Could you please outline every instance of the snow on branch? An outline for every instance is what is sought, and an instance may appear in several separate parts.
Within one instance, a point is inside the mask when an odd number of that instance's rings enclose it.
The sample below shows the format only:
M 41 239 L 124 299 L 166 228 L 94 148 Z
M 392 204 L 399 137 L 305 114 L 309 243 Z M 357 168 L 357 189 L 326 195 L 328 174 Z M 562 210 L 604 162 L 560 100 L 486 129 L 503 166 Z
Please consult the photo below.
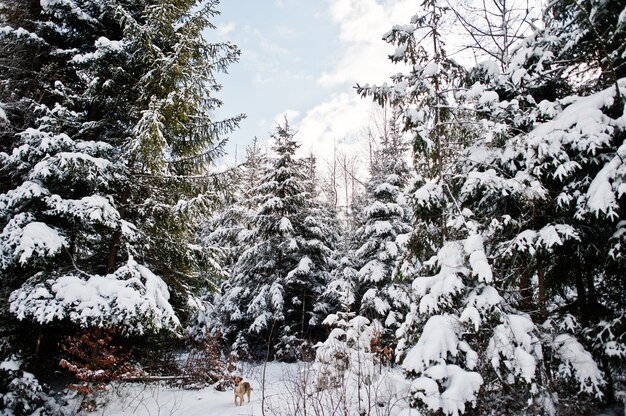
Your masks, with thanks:
M 54 279 L 49 279 L 44 282 L 27 284 L 12 293 L 10 297 L 10 310 L 19 320 L 30 319 L 42 324 L 68 319 L 84 327 L 92 326 L 107 327 L 122 327 L 124 332 L 142 334 L 149 331 L 176 330 L 180 323 L 169 301 L 170 296 L 167 286 L 163 280 L 148 269 L 131 258 L 128 262 L 113 273 L 105 276 L 93 275 L 87 277 L 77 274 L 66 274 Z
M 581 393 L 593 394 L 600 399 L 603 395 L 601 388 L 605 383 L 602 371 L 600 370 L 592 356 L 574 337 L 568 334 L 561 334 L 554 339 L 553 344 L 555 350 L 562 363 L 559 367 L 559 374 L 563 377 L 572 377 L 578 381 Z
M 63 247 L 67 247 L 68 243 L 65 237 L 56 229 L 49 226 L 42 222 L 34 221 L 32 215 L 22 213 L 14 216 L 5 227 L 0 235 L 0 252 L 2 261 L 1 268 L 5 268 L 16 262 L 22 265 L 26 264 L 33 256 L 43 258 L 55 256 Z

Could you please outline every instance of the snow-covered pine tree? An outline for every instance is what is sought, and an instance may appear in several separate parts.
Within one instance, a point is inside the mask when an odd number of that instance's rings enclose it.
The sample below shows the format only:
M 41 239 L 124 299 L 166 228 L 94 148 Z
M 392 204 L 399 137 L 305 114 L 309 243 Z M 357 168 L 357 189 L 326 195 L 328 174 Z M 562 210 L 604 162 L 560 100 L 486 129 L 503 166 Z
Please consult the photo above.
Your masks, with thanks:
M 313 302 L 312 314 L 309 320 L 309 324 L 315 332 L 308 335 L 311 340 L 325 339 L 326 329 L 322 324 L 328 315 L 340 310 L 342 302 L 342 294 L 330 287 L 329 283 L 333 280 L 332 273 L 338 268 L 337 251 L 340 239 L 339 235 L 340 225 L 337 212 L 328 201 L 323 201 L 318 198 L 321 192 L 317 177 L 317 164 L 315 155 L 311 154 L 304 159 L 305 167 L 305 188 L 308 194 L 302 233 L 302 252 L 317 266 L 306 273 L 301 273 L 301 279 L 323 285 L 320 292 L 316 292 L 310 298 L 309 302 Z
M 268 160 L 256 137 L 252 144 L 246 148 L 246 157 L 242 164 L 236 168 L 236 172 L 231 179 L 228 185 L 228 189 L 221 203 L 222 208 L 216 211 L 208 221 L 204 224 L 200 233 L 200 239 L 205 247 L 219 248 L 222 253 L 220 264 L 229 272 L 246 247 L 242 242 L 246 239 L 248 229 L 247 219 L 257 207 L 254 201 L 253 190 L 257 188 L 261 179 L 266 175 L 268 168 Z
M 366 203 L 358 213 L 360 225 L 352 237 L 354 248 L 350 256 L 352 260 L 349 266 L 355 272 L 344 271 L 353 275 L 354 281 L 350 282 L 355 296 L 353 311 L 371 321 L 378 321 L 381 327 L 392 326 L 403 316 L 397 316 L 401 308 L 399 304 L 394 304 L 394 298 L 402 291 L 397 285 L 399 267 L 406 253 L 406 244 L 411 231 L 411 214 L 405 196 L 405 189 L 410 178 L 410 169 L 407 162 L 408 145 L 404 142 L 399 121 L 399 115 L 396 113 L 384 121 L 388 126 L 380 138 L 378 148 L 374 151 L 370 168 L 370 177 L 366 185 Z M 385 341 L 391 342 L 390 334 L 386 334 Z
M 287 360 L 298 358 L 308 341 L 316 341 L 319 336 L 316 331 L 326 313 L 326 307 L 318 302 L 318 298 L 328 285 L 333 247 L 333 233 L 328 233 L 329 224 L 321 222 L 318 206 L 310 192 L 312 184 L 306 173 L 306 166 L 303 160 L 294 157 L 298 145 L 287 123 L 278 127 L 272 137 L 275 156 L 269 170 L 252 192 L 254 196 L 253 205 L 258 207 L 250 213 L 247 223 L 248 231 L 242 243 L 247 246 L 233 268 L 231 278 L 225 284 L 217 307 L 221 314 L 225 336 L 234 342 L 233 349 L 238 352 L 248 353 L 257 357 L 264 356 L 269 348 L 271 356 Z
M 230 332 L 228 328 L 223 326 L 225 321 L 220 308 L 215 306 L 220 304 L 220 287 L 224 284 L 223 291 L 229 291 L 226 280 L 231 276 L 233 268 L 244 251 L 249 248 L 247 244 L 250 232 L 248 219 L 252 216 L 258 207 L 254 197 L 254 193 L 263 177 L 267 174 L 269 168 L 266 154 L 255 137 L 252 144 L 246 148 L 246 156 L 242 164 L 235 168 L 220 201 L 220 207 L 203 223 L 199 233 L 200 245 L 207 250 L 214 250 L 218 254 L 215 259 L 216 265 L 222 270 L 222 274 L 209 276 L 213 283 L 212 288 L 208 288 L 203 298 L 205 302 L 204 308 L 198 311 L 193 325 L 189 329 L 196 338 L 203 337 L 209 334 L 219 337 Z
M 497 274 L 514 273 L 509 284 L 519 290 L 518 306 L 532 314 L 541 330 L 549 392 L 560 397 L 574 396 L 581 389 L 611 402 L 625 389 L 623 358 L 626 353 L 623 292 L 624 278 L 618 270 L 623 267 L 621 232 L 624 205 L 623 196 L 618 190 L 623 180 L 621 153 L 625 133 L 620 121 L 624 116 L 624 74 L 623 42 L 615 42 L 615 38 L 624 38 L 625 30 L 619 16 L 624 14 L 624 5 L 612 2 L 554 2 L 547 10 L 545 28 L 524 41 L 515 53 L 509 70 L 502 76 L 491 74 L 473 88 L 476 93 L 488 86 L 490 90 L 478 96 L 493 95 L 492 103 L 482 100 L 483 121 L 493 132 L 471 146 L 466 159 L 468 178 L 462 189 L 463 205 L 475 212 L 487 212 L 494 256 L 500 257 Z M 558 402 L 558 411 L 589 412 L 591 402 L 578 400 L 574 403 Z M 582 364 L 563 365 L 561 361 L 569 354 Z M 593 360 L 585 351 L 583 344 L 594 354 Z M 604 371 L 600 378 L 598 368 Z
M 132 84 L 139 94 L 133 113 L 140 118 L 134 122 L 132 139 L 126 143 L 129 159 L 127 165 L 135 182 L 139 185 L 135 197 L 133 190 L 129 190 L 129 203 L 136 208 L 126 212 L 130 217 L 135 216 L 138 227 L 150 241 L 141 251 L 126 253 L 149 263 L 174 291 L 175 303 L 183 308 L 193 304 L 194 288 L 206 286 L 206 271 L 214 268 L 211 253 L 194 244 L 199 221 L 211 210 L 216 192 L 220 187 L 220 176 L 207 176 L 211 162 L 222 153 L 223 136 L 237 127 L 242 115 L 220 121 L 215 119 L 214 112 L 222 103 L 214 94 L 220 87 L 215 77 L 238 59 L 239 50 L 231 43 L 210 43 L 203 31 L 214 28 L 210 20 L 217 14 L 218 1 L 186 0 L 180 3 L 158 2 L 144 6 L 142 19 L 135 22 L 133 14 L 123 13 L 117 8 L 116 13 L 123 23 L 131 55 L 137 59 L 129 61 L 140 70 L 137 84 Z
M 409 375 L 415 378 L 411 390 L 418 406 L 447 414 L 465 413 L 472 405 L 480 414 L 521 414 L 528 410 L 547 413 L 588 411 L 581 400 L 575 403 L 565 400 L 581 391 L 600 398 L 604 381 L 600 366 L 583 345 L 585 341 L 571 316 L 565 314 L 577 287 L 560 284 L 558 277 L 579 279 L 584 291 L 597 296 L 610 275 L 598 267 L 596 277 L 587 280 L 569 259 L 574 247 L 594 241 L 582 235 L 600 231 L 599 224 L 579 224 L 585 213 L 618 223 L 619 194 L 599 199 L 609 204 L 591 211 L 571 211 L 572 220 L 565 220 L 552 201 L 588 206 L 594 182 L 616 192 L 612 185 L 620 176 L 618 160 L 609 156 L 605 166 L 594 156 L 597 150 L 612 143 L 613 149 L 605 148 L 608 154 L 617 154 L 623 136 L 614 120 L 623 115 L 623 104 L 610 121 L 616 91 L 609 88 L 586 98 L 568 96 L 557 104 L 540 100 L 558 98 L 567 87 L 560 65 L 574 64 L 568 70 L 597 67 L 567 58 L 562 52 L 582 38 L 570 20 L 547 20 L 545 31 L 518 50 L 502 83 L 512 86 L 486 92 L 480 83 L 454 98 L 465 98 L 475 117 L 448 118 L 445 129 L 437 129 L 443 114 L 459 111 L 458 106 L 434 102 L 434 114 L 406 99 L 429 80 L 415 64 L 407 78 L 396 76 L 392 87 L 362 89 L 380 99 L 394 100 L 405 109 L 408 128 L 416 118 L 434 134 L 471 134 L 476 144 L 456 147 L 454 153 L 433 172 L 418 168 L 418 173 L 439 177 L 419 183 L 415 191 L 417 225 L 426 235 L 414 235 L 415 273 L 412 308 L 398 334 L 401 338 L 398 352 Z M 597 344 L 614 359 L 623 356 L 623 329 L 618 311 L 595 332 Z M 560 181 L 583 166 L 588 168 L 575 187 Z M 499 78 L 488 63 L 477 70 L 488 78 Z M 406 42 L 398 51 L 402 55 L 420 48 L 416 43 Z M 620 308 L 609 288 L 601 301 Z M 413 35 L 418 28 L 402 26 L 392 30 Z M 580 107 L 588 111 L 584 124 L 577 123 Z M 483 131 L 461 125 L 465 120 L 482 127 Z M 419 130 L 413 132 L 418 143 L 424 139 Z M 586 76 L 580 78 L 592 85 L 597 81 Z M 611 171 L 611 179 L 601 175 L 602 170 Z M 437 227 L 432 218 L 444 218 Z M 612 34 L 620 31 L 614 20 Z M 605 234 L 605 242 L 618 234 Z M 430 260 L 429 247 L 437 254 Z M 436 4 L 424 4 L 436 11 Z M 420 221 L 431 227 L 420 228 Z
M 414 15 L 408 25 L 396 25 L 382 37 L 388 43 L 397 47 L 389 57 L 392 62 L 408 66 L 409 73 L 399 73 L 391 77 L 393 85 L 375 86 L 357 86 L 358 92 L 365 97 L 371 97 L 380 104 L 400 108 L 403 116 L 403 129 L 414 137 L 412 147 L 417 175 L 413 183 L 412 198 L 417 205 L 411 251 L 423 257 L 434 255 L 446 236 L 447 211 L 445 194 L 450 186 L 446 183 L 448 162 L 454 158 L 458 149 L 468 141 L 471 136 L 462 120 L 466 117 L 456 104 L 454 93 L 460 86 L 465 75 L 465 69 L 448 56 L 443 36 L 447 7 L 435 1 L 429 0 L 422 3 L 420 12 Z
M 221 103 L 212 95 L 218 87 L 213 76 L 238 58 L 238 50 L 230 44 L 210 44 L 200 33 L 211 25 L 217 3 L 129 1 L 122 4 L 87 0 L 60 2 L 29 2 L 25 9 L 17 2 L 3 3 L 0 52 L 4 63 L 12 60 L 14 51 L 19 51 L 11 71 L 1 71 L 2 101 L 9 127 L 1 130 L 3 147 L 0 157 L 0 228 L 0 271 L 3 305 L 8 305 L 17 322 L 11 335 L 29 352 L 54 354 L 58 336 L 91 326 L 119 327 L 126 335 L 176 330 L 184 311 L 194 300 L 194 288 L 205 283 L 198 279 L 204 253 L 192 244 L 197 211 L 207 207 L 213 184 L 204 177 L 208 163 L 219 153 L 220 135 L 236 127 L 239 117 L 216 122 L 210 113 Z M 190 182 L 189 175 L 200 175 Z M 32 54 L 33 60 L 21 59 Z

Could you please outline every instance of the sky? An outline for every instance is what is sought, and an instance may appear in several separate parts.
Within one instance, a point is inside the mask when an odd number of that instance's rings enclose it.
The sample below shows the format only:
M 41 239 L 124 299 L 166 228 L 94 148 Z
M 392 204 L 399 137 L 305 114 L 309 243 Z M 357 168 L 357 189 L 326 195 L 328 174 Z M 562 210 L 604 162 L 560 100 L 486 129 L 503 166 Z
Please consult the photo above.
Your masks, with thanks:
M 238 130 L 230 134 L 227 153 L 220 164 L 232 166 L 236 161 L 241 162 L 247 146 L 256 135 L 262 144 L 266 143 L 273 128 L 286 117 L 297 132 L 296 139 L 302 144 L 299 153 L 305 155 L 312 151 L 318 156 L 318 166 L 331 159 L 335 146 L 356 155 L 363 148 L 361 138 L 375 108 L 370 100 L 359 97 L 354 88 L 356 83 L 382 83 L 389 80 L 390 75 L 399 71 L 386 58 L 394 49 L 382 40 L 382 36 L 395 24 L 407 24 L 419 3 L 411 0 L 222 0 L 217 9 L 222 13 L 214 20 L 217 28 L 209 37 L 213 41 L 231 41 L 242 50 L 240 62 L 233 64 L 228 73 L 219 77 L 223 87 L 218 96 L 225 103 L 216 114 L 222 118 L 245 112 L 247 117 Z

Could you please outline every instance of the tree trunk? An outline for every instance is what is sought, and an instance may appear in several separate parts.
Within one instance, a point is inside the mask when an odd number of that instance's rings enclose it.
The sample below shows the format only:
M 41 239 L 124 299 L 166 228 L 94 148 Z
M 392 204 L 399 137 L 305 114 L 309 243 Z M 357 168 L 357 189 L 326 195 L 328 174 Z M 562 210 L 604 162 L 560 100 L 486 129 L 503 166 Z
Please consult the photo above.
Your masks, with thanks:
M 109 253 L 107 263 L 107 273 L 112 273 L 116 270 L 117 258 L 121 242 L 122 233 L 120 224 L 114 232 L 112 236 L 111 241 L 109 248 Z M 128 199 L 130 195 L 130 191 L 129 187 L 125 187 L 123 190 L 120 198 L 118 211 L 120 216 L 120 220 L 123 220 L 125 218 L 126 206 Z
M 547 319 L 546 300 L 544 272 L 543 267 L 540 261 L 538 261 L 537 275 L 538 277 L 538 300 L 539 318 L 539 322 L 542 323 Z
M 575 275 L 575 280 L 577 295 L 577 300 L 579 316 L 582 326 L 586 328 L 589 324 L 589 318 L 587 300 L 587 295 L 585 289 L 585 285 L 583 279 L 583 270 L 582 270 L 580 258 L 577 258 L 577 269 Z

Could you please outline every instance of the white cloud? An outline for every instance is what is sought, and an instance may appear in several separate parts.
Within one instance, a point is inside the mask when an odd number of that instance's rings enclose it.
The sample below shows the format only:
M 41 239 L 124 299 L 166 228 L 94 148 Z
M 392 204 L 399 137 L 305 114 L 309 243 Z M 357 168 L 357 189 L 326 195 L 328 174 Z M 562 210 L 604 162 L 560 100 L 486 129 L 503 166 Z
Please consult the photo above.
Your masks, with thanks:
M 237 25 L 233 22 L 226 22 L 218 25 L 216 29 L 217 35 L 222 38 L 227 36 L 227 35 L 235 30 L 236 26 Z
M 300 133 L 300 140 L 308 140 L 312 141 L 324 139 L 325 140 L 341 139 L 357 135 L 362 129 L 369 116 L 369 109 L 372 105 L 367 100 L 363 100 L 355 93 L 337 93 L 332 95 L 328 100 L 317 105 L 306 113 L 299 125 Z
M 382 40 L 382 36 L 391 29 L 394 24 L 407 24 L 413 14 L 417 11 L 418 7 L 414 0 L 329 0 L 330 17 L 339 25 L 340 37 L 343 46 L 341 56 L 332 69 L 321 75 L 317 82 L 324 86 L 332 86 L 342 84 L 369 83 L 380 83 L 388 80 L 390 75 L 398 72 L 398 67 L 393 65 L 386 57 L 393 52 L 393 47 Z
M 273 120 L 272 126 L 280 125 L 284 124 L 286 119 L 290 125 L 293 126 L 297 125 L 301 112 L 297 110 L 290 109 L 282 112 L 274 117 Z
M 339 93 L 331 95 L 330 99 L 317 105 L 308 111 L 294 127 L 298 132 L 296 138 L 302 144 L 299 151 L 300 156 L 308 155 L 312 150 L 321 162 L 332 160 L 335 148 L 347 154 L 358 155 L 363 149 L 362 137 L 365 127 L 368 123 L 373 105 L 370 101 L 362 99 L 353 93 Z M 323 163 L 319 166 L 324 170 Z
M 287 26 L 281 25 L 279 25 L 274 28 L 274 33 L 278 36 L 283 39 L 293 39 L 297 36 L 297 31 L 293 28 Z
M 330 18 L 338 30 L 337 42 L 328 46 L 328 56 L 339 57 L 325 66 L 327 72 L 313 74 L 313 79 L 317 81 L 319 92 L 327 95 L 318 102 L 306 107 L 293 107 L 278 114 L 274 118 L 266 117 L 258 123 L 259 138 L 264 146 L 272 146 L 267 134 L 274 130 L 277 122 L 282 124 L 285 113 L 301 145 L 297 156 L 306 156 L 312 151 L 317 155 L 320 175 L 325 175 L 327 162 L 332 160 L 334 150 L 360 160 L 360 178 L 365 177 L 368 168 L 364 132 L 375 106 L 370 99 L 359 97 L 353 87 L 356 83 L 381 83 L 389 80 L 389 76 L 402 70 L 389 62 L 387 55 L 393 52 L 393 47 L 382 41 L 382 36 L 396 24 L 407 24 L 420 5 L 413 0 L 326 0 L 327 13 L 316 13 L 316 18 Z M 300 54 L 282 49 L 289 44 L 288 40 L 300 27 L 289 24 L 284 26 L 275 25 L 272 31 L 263 33 L 250 25 L 242 26 L 243 44 L 242 64 L 254 68 L 254 83 L 276 84 L 277 88 L 285 88 L 282 80 L 294 78 L 308 80 L 311 76 L 310 72 L 287 73 L 278 63 L 297 58 Z
M 301 153 L 308 153 L 312 148 L 321 160 L 330 160 L 337 142 L 340 151 L 348 153 L 362 153 L 363 144 L 359 141 L 363 136 L 364 130 L 371 120 L 371 114 L 375 105 L 368 99 L 359 97 L 353 88 L 356 83 L 381 83 L 389 80 L 390 75 L 398 72 L 400 68 L 392 64 L 386 56 L 393 51 L 382 39 L 383 34 L 392 28 L 393 24 L 407 24 L 419 7 L 414 0 L 328 0 L 329 13 L 334 22 L 339 25 L 341 57 L 330 70 L 321 75 L 318 79 L 319 84 L 333 91 L 328 99 L 307 111 L 298 125 L 298 140 L 302 142 Z
M 274 54 L 287 55 L 291 54 L 289 50 L 283 47 L 282 47 L 266 38 L 261 37 L 259 41 L 259 45 L 262 50 L 270 55 Z

